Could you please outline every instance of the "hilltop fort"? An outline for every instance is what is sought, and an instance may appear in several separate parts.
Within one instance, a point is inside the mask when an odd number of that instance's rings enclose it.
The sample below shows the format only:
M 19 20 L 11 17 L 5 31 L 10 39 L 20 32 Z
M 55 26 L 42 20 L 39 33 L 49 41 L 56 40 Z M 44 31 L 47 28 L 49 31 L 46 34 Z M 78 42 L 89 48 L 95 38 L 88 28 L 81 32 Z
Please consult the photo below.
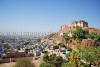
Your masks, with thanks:
M 81 21 L 74 21 L 70 24 L 66 24 L 62 26 L 61 27 L 60 31 L 63 32 L 68 32 L 76 29 L 77 26 L 84 28 L 87 28 L 88 27 L 88 23 L 83 20 L 79 20 Z

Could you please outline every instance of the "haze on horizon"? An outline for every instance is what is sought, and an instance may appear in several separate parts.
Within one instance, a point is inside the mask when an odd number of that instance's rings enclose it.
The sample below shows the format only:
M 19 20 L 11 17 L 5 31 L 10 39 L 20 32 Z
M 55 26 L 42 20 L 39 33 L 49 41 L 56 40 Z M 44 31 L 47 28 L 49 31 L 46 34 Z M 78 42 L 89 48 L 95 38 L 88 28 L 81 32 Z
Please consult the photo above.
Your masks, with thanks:
M 61 25 L 68 24 L 73 21 L 80 20 L 84 20 L 88 22 L 90 27 L 92 27 L 99 28 L 100 30 L 100 0 L 0 0 L 0 32 L 54 32 L 58 31 Z

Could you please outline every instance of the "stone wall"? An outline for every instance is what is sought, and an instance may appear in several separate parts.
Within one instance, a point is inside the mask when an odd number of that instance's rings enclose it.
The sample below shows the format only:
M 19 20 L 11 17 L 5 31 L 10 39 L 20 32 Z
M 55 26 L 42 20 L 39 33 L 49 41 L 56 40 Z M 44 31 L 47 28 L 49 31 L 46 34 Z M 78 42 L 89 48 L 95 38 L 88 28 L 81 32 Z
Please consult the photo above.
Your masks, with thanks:
M 82 41 L 82 45 L 89 46 L 99 46 L 100 44 L 100 42 L 96 42 L 92 40 L 87 39 L 83 39 Z

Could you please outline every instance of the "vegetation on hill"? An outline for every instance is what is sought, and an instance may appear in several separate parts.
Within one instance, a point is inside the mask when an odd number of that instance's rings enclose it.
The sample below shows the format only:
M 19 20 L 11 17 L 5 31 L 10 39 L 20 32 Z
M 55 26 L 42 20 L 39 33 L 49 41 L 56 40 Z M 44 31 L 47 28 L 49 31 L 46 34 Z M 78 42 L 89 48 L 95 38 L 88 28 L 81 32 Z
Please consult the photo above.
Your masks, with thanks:
M 62 63 L 61 67 L 91 67 L 91 65 L 93 65 L 97 67 L 99 67 L 100 65 L 100 46 L 96 47 L 91 46 L 87 47 L 81 44 L 82 39 L 88 39 L 89 38 L 95 41 L 96 42 L 100 42 L 100 34 L 89 33 L 88 30 L 82 29 L 81 27 L 77 27 L 75 31 L 72 32 L 72 39 L 74 39 L 74 45 L 71 45 L 75 48 L 72 48 L 72 52 L 70 52 L 70 53 L 66 55 L 66 57 L 68 60 L 67 61 Z
M 54 33 L 53 33 L 49 35 L 50 38 L 54 36 L 56 34 Z
M 80 27 L 77 27 L 75 31 L 72 32 L 72 35 L 73 39 L 77 39 L 80 40 L 89 38 L 95 41 L 100 42 L 100 34 L 90 33 L 89 33 L 87 29 L 85 30 Z
M 77 27 L 75 31 L 72 32 L 72 35 L 73 39 L 80 39 L 78 40 L 86 39 L 88 35 L 88 30 L 84 30 L 80 27 Z
M 89 36 L 89 38 L 93 39 L 92 40 L 100 42 L 100 34 L 90 33 Z
M 49 65 L 48 67 L 60 67 L 63 61 L 63 58 L 61 56 L 57 56 L 54 54 L 50 56 L 49 57 L 46 53 L 43 57 L 43 59 L 45 63 L 41 63 L 40 66 L 41 67 L 43 67 L 43 66 L 44 64 L 45 66 L 44 67 L 47 67 L 46 66 L 46 63 Z M 54 66 L 52 66 L 52 65 L 53 65 Z
M 48 54 L 45 54 L 43 57 L 43 59 L 46 63 L 49 59 L 49 58 Z
M 62 43 L 58 43 L 58 44 L 60 47 L 64 47 L 66 46 Z
M 65 33 L 63 37 L 64 37 L 65 41 L 69 40 L 67 39 L 69 38 L 67 33 Z
M 48 67 L 51 67 L 51 65 L 54 65 L 54 67 L 91 67 L 91 65 L 96 65 L 98 67 L 100 66 L 100 46 L 98 47 L 85 47 L 81 48 L 83 47 L 77 48 L 77 50 L 72 50 L 72 52 L 70 52 L 70 53 L 66 55 L 66 58 L 69 60 L 64 60 L 61 56 L 57 56 L 53 55 L 49 56 L 47 54 L 43 56 L 43 61 L 44 59 L 45 63 L 41 63 L 41 65 L 45 65 L 44 67 L 46 67 L 46 63 L 48 65 L 50 66 Z
M 98 67 L 100 66 L 100 45 L 99 47 L 95 47 L 97 48 L 93 47 L 81 48 L 76 50 L 75 52 L 74 50 L 69 54 L 65 56 L 68 58 L 68 62 L 62 64 L 65 64 L 61 66 L 64 67 L 90 67 L 90 65 L 96 65 Z

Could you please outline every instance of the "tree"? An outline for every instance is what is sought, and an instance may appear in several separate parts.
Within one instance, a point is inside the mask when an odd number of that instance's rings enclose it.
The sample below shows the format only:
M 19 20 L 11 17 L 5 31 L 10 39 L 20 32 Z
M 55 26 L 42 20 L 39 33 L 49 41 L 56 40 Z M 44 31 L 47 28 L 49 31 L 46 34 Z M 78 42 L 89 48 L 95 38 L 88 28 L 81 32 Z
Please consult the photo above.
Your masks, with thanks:
M 89 36 L 89 38 L 93 39 L 92 40 L 100 42 L 100 34 L 90 33 Z
M 54 66 L 55 67 L 60 67 L 62 62 L 63 62 L 63 58 L 61 56 L 57 56 L 54 54 L 53 54 L 50 56 L 49 57 L 46 53 L 43 57 L 43 60 L 46 62 L 44 63 L 39 66 L 44 66 L 45 64 L 46 63 L 50 63 L 48 65 L 51 67 L 51 66 L 49 65 L 54 65 L 52 67 Z
M 88 47 L 90 48 L 86 47 L 84 51 L 83 49 L 83 53 L 81 50 L 82 58 L 82 59 L 89 63 L 89 64 L 93 64 L 98 65 L 98 63 L 100 60 L 100 46 L 98 47 L 94 48 L 96 47 Z
M 31 42 L 25 42 L 24 45 L 27 45 Z
M 45 54 L 43 57 L 43 59 L 46 63 L 49 59 L 49 58 L 48 54 Z
M 61 47 L 65 47 L 66 46 L 62 43 L 57 44 Z
M 69 62 L 65 63 L 63 63 L 62 62 L 61 67 L 73 67 L 73 65 L 68 63 Z
M 81 63 L 80 58 L 81 60 L 81 54 L 75 51 L 72 51 L 72 53 L 70 53 L 69 59 L 69 63 L 68 64 L 72 66 L 70 67 L 80 67 Z
M 66 41 L 69 39 L 67 38 L 69 38 L 67 33 L 65 33 L 64 36 L 63 36 Z
M 24 59 L 19 59 L 14 66 L 15 67 L 34 67 L 34 63 L 33 65 L 32 60 L 23 58 Z
M 33 48 L 34 49 L 39 47 L 37 46 L 36 44 Z
M 50 55 L 52 56 L 49 56 L 49 60 L 47 61 L 52 62 L 55 60 L 55 56 L 54 55 Z
M 49 38 L 50 36 L 50 38 L 54 36 L 55 34 L 56 33 L 51 33 L 53 34 L 50 34 Z
M 62 61 L 63 63 L 63 58 L 60 56 L 56 56 L 55 58 L 55 62 L 53 63 L 57 66 L 55 67 L 61 67 Z
M 57 56 L 55 59 L 56 61 L 62 63 L 63 59 L 61 56 Z
M 68 47 L 67 48 L 68 51 L 72 51 L 72 48 Z
M 3 44 L 3 48 L 9 49 L 10 48 L 9 44 Z
M 83 40 L 81 39 L 86 39 L 88 34 L 88 30 L 84 30 L 80 27 L 77 27 L 75 31 L 72 32 L 72 36 L 74 39 Z

